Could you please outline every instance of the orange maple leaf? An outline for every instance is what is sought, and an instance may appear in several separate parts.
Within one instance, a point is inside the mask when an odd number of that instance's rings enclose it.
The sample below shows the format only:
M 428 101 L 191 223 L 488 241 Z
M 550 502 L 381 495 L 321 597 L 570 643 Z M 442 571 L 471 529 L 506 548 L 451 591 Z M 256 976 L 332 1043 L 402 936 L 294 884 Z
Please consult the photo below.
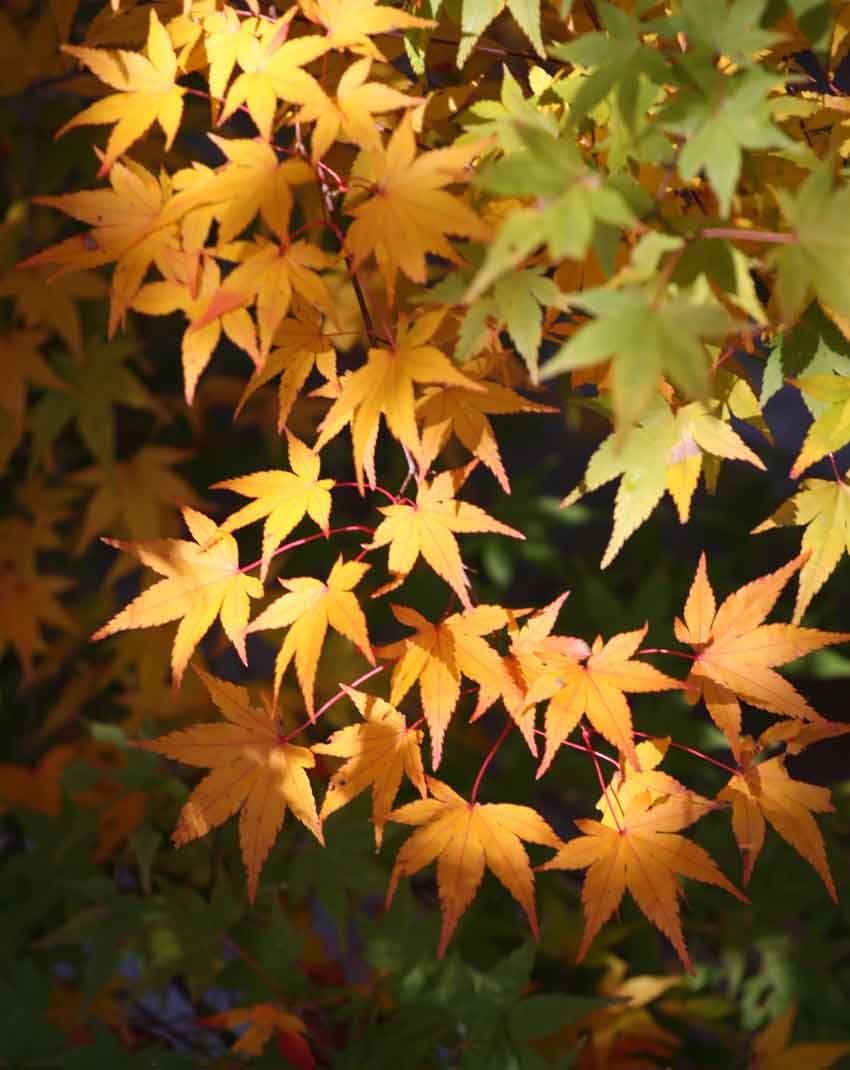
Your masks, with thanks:
M 195 648 L 217 617 L 242 660 L 246 664 L 244 636 L 249 614 L 249 599 L 263 596 L 263 584 L 256 578 L 243 574 L 239 569 L 237 544 L 233 536 L 224 532 L 208 517 L 189 507 L 184 507 L 181 512 L 194 540 L 157 539 L 128 542 L 106 539 L 108 544 L 132 554 L 165 577 L 148 588 L 91 636 L 95 642 L 122 630 L 157 626 L 180 618 L 172 652 L 174 686 L 179 687 L 184 671 Z
M 391 434 L 415 455 L 419 452 L 420 444 L 415 415 L 414 383 L 435 383 L 464 386 L 471 391 L 484 389 L 459 371 L 439 349 L 429 342 L 445 315 L 445 309 L 425 313 L 410 324 L 402 314 L 394 345 L 389 348 L 369 348 L 367 363 L 340 381 L 340 393 L 320 424 L 316 449 L 321 450 L 347 423 L 351 424 L 354 465 L 359 487 L 363 490 L 364 472 L 369 486 L 374 489 L 376 480 L 374 453 L 382 412 Z
M 786 771 L 783 756 L 778 756 L 756 764 L 756 752 L 747 736 L 742 742 L 741 769 L 717 795 L 718 799 L 732 804 L 732 826 L 743 860 L 743 885 L 748 885 L 755 862 L 763 847 L 765 835 L 765 819 L 816 871 L 824 883 L 832 899 L 837 902 L 837 894 L 830 870 L 823 839 L 812 812 L 833 812 L 829 789 L 792 779 Z
M 200 1023 L 209 1027 L 233 1031 L 245 1027 L 242 1033 L 230 1048 L 230 1052 L 236 1052 L 251 1056 L 258 1056 L 262 1054 L 272 1036 L 278 1032 L 297 1035 L 300 1039 L 306 1028 L 303 1021 L 297 1016 L 270 1003 L 259 1003 L 249 1007 L 236 1008 L 199 1019 Z
M 789 1045 L 792 1030 L 798 1007 L 795 1003 L 757 1035 L 753 1041 L 748 1070 L 796 1070 L 801 1067 L 807 1070 L 829 1070 L 837 1060 L 850 1052 L 850 1043 L 806 1043 Z
M 583 959 L 595 935 L 619 905 L 627 887 L 645 916 L 669 938 L 688 971 L 694 973 L 683 937 L 677 899 L 681 889 L 676 879 L 676 874 L 720 886 L 742 901 L 747 900 L 727 879 L 704 849 L 677 833 L 717 806 L 680 785 L 681 791 L 661 796 L 649 789 L 641 790 L 642 782 L 639 778 L 636 790 L 616 792 L 611 784 L 605 793 L 614 795 L 614 808 L 604 805 L 603 821 L 580 819 L 575 822 L 582 835 L 569 841 L 541 869 L 588 869 L 581 894 L 586 924 L 577 961 Z M 646 774 L 629 772 L 624 779 L 627 785 L 631 776 L 644 778 Z
M 359 191 L 365 185 L 369 192 L 367 197 L 349 194 L 346 211 L 355 218 L 346 235 L 346 245 L 353 258 L 352 270 L 356 270 L 370 255 L 374 255 L 385 283 L 388 303 L 394 302 L 396 277 L 400 270 L 415 283 L 426 284 L 426 256 L 430 253 L 456 264 L 464 263 L 446 237 L 450 234 L 484 241 L 490 236 L 489 227 L 461 200 L 442 188 L 466 178 L 471 163 L 482 151 L 479 143 L 458 145 L 417 154 L 412 122 L 408 112 L 394 132 L 387 146 L 362 152 L 352 170 Z
M 154 8 L 150 11 L 149 27 L 145 57 L 139 53 L 120 50 L 116 52 L 80 46 L 62 45 L 62 50 L 78 59 L 102 81 L 119 91 L 96 102 L 75 116 L 57 131 L 56 137 L 79 125 L 115 123 L 97 176 L 104 177 L 114 162 L 157 121 L 166 136 L 166 150 L 170 149 L 182 117 L 184 88 L 176 85 L 177 61 L 168 33 L 159 20 Z
M 519 413 L 552 413 L 560 411 L 554 407 L 530 401 L 512 389 L 494 382 L 475 378 L 479 389 L 473 390 L 463 386 L 427 387 L 417 406 L 417 416 L 422 424 L 421 443 L 417 456 L 420 471 L 427 472 L 452 434 L 491 471 L 505 492 L 510 494 L 510 483 L 504 467 L 492 425 L 486 416 Z M 467 374 L 474 374 L 475 360 L 464 365 Z
M 368 787 L 372 788 L 373 805 L 372 820 L 374 825 L 376 848 L 381 846 L 384 825 L 405 774 L 424 799 L 427 793 L 421 754 L 422 731 L 408 727 L 405 717 L 389 703 L 375 696 L 343 687 L 363 718 L 363 723 L 348 726 L 333 733 L 326 743 L 313 745 L 313 752 L 348 759 L 331 778 L 320 812 L 321 821 L 343 807 Z
M 56 597 L 74 585 L 72 580 L 62 576 L 47 574 L 34 568 L 11 564 L 0 566 L 0 652 L 5 650 L 7 643 L 11 645 L 20 661 L 24 682 L 32 678 L 34 657 L 46 649 L 47 642 L 42 632 L 44 625 L 71 633 L 76 630 L 75 622 Z
M 381 591 L 398 586 L 411 571 L 420 553 L 431 568 L 449 584 L 467 610 L 473 609 L 468 590 L 469 583 L 454 533 L 492 532 L 519 539 L 525 538 L 522 533 L 496 520 L 477 506 L 455 500 L 455 495 L 465 481 L 471 467 L 441 472 L 432 482 L 422 479 L 415 503 L 399 503 L 379 508 L 385 518 L 376 528 L 370 548 L 389 546 L 388 566 L 395 579 Z
M 391 605 L 392 612 L 399 622 L 415 629 L 414 635 L 376 649 L 379 658 L 398 659 L 392 674 L 390 702 L 396 706 L 418 679 L 423 711 L 431 733 L 432 765 L 435 770 L 441 761 L 445 732 L 459 700 L 462 674 L 482 685 L 492 682 L 502 671 L 502 658 L 482 636 L 506 626 L 509 620 L 507 611 L 497 605 L 480 605 L 470 610 L 453 614 L 434 625 L 414 610 L 403 606 Z
M 288 593 L 280 597 L 264 610 L 246 629 L 251 632 L 285 627 L 289 629 L 276 659 L 274 693 L 278 694 L 283 676 L 293 657 L 298 679 L 310 718 L 314 716 L 314 688 L 317 664 L 329 625 L 357 646 L 371 664 L 375 663 L 368 635 L 366 619 L 352 590 L 370 568 L 368 564 L 354 561 L 344 562 L 341 556 L 334 565 L 326 582 L 310 576 L 279 580 Z
M 413 106 L 423 102 L 421 98 L 410 97 L 391 87 L 378 82 L 367 82 L 372 60 L 366 57 L 347 66 L 339 81 L 333 99 L 321 91 L 298 111 L 296 120 L 301 123 L 315 121 L 311 142 L 313 160 L 321 159 L 336 140 L 352 142 L 364 149 L 381 150 L 381 136 L 373 115 Z
M 388 814 L 387 820 L 422 827 L 408 838 L 399 851 L 391 876 L 386 899 L 388 906 L 401 876 L 414 874 L 437 858 L 437 879 L 443 921 L 438 953 L 442 957 L 459 920 L 474 896 L 487 865 L 524 909 L 535 937 L 538 933 L 534 894 L 534 876 L 521 840 L 557 848 L 563 842 L 537 812 L 529 807 L 512 804 L 484 804 L 466 800 L 441 781 L 427 776 L 427 785 L 433 797 L 408 804 Z
M 232 532 L 265 517 L 263 535 L 260 580 L 265 582 L 272 556 L 286 537 L 306 515 L 310 516 L 326 535 L 328 531 L 331 503 L 330 489 L 334 486 L 334 479 L 319 479 L 321 461 L 318 454 L 308 449 L 297 437 L 287 432 L 289 455 L 292 471 L 272 470 L 258 472 L 213 484 L 211 489 L 227 489 L 256 500 L 230 515 L 219 527 L 222 532 Z
M 544 670 L 532 684 L 525 697 L 526 704 L 535 704 L 545 698 L 550 699 L 545 716 L 546 746 L 537 774 L 539 778 L 547 770 L 562 743 L 578 724 L 583 716 L 587 716 L 593 726 L 639 769 L 630 711 L 625 692 L 655 692 L 682 688 L 682 682 L 670 677 L 647 664 L 632 659 L 646 634 L 648 625 L 640 629 L 618 634 L 604 643 L 599 635 L 591 647 L 587 647 L 586 661 L 575 648 L 572 654 L 543 653 Z
M 711 717 L 728 740 L 736 760 L 740 760 L 741 700 L 769 712 L 805 720 L 816 720 L 820 717 L 789 682 L 772 669 L 824 646 L 850 640 L 850 633 L 829 632 L 786 624 L 763 624 L 788 580 L 803 564 L 808 555 L 803 553 L 781 568 L 747 584 L 727 597 L 718 610 L 707 574 L 706 556 L 702 554 L 687 600 L 683 620 L 676 619 L 674 628 L 677 639 L 694 647 L 696 654 L 693 668 L 685 684 L 695 701 L 701 693 Z
M 212 770 L 194 789 L 181 811 L 172 839 L 177 847 L 205 835 L 241 809 L 239 828 L 241 850 L 247 874 L 249 901 L 254 901 L 261 869 L 282 824 L 287 807 L 323 843 L 323 836 L 310 783 L 304 769 L 314 767 L 315 759 L 310 749 L 282 741 L 279 719 L 270 710 L 251 707 L 247 690 L 196 669 L 211 697 L 229 724 L 202 724 L 168 734 L 152 741 L 136 742 L 134 746 L 163 755 L 174 760 Z

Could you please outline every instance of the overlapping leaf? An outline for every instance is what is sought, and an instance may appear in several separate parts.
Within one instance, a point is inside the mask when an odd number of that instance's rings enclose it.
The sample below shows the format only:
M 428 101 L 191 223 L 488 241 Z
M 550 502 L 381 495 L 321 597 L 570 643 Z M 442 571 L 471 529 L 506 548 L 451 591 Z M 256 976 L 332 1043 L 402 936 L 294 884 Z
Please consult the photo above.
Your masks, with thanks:
M 376 653 L 383 658 L 398 659 L 392 674 L 390 702 L 397 706 L 418 679 L 423 712 L 430 728 L 432 748 L 432 765 L 435 770 L 441 762 L 445 732 L 459 700 L 462 674 L 484 686 L 491 686 L 503 673 L 502 658 L 484 639 L 484 635 L 505 627 L 509 616 L 501 606 L 483 605 L 451 615 L 434 624 L 409 607 L 393 605 L 391 610 L 399 622 L 415 629 L 415 634 L 398 642 L 377 648 Z

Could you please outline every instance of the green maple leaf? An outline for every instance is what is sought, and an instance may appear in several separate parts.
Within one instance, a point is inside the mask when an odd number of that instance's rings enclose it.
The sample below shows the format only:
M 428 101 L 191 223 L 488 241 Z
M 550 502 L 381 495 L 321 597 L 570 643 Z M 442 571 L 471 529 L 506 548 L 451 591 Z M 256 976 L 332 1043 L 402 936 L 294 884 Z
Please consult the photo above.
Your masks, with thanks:
M 730 76 L 721 72 L 707 55 L 700 65 L 689 56 L 687 65 L 679 64 L 690 83 L 679 87 L 672 101 L 659 117 L 659 122 L 671 133 L 684 136 L 686 140 L 678 159 L 678 170 L 682 179 L 689 181 L 704 171 L 717 196 L 723 216 L 729 215 L 732 197 L 738 182 L 744 149 L 795 148 L 795 144 L 773 123 L 774 104 L 767 96 L 777 85 L 776 74 L 761 70 L 740 71 Z
M 566 371 L 588 367 L 612 359 L 613 404 L 618 427 L 627 427 L 637 422 L 650 405 L 662 375 L 667 376 L 684 396 L 690 398 L 704 397 L 707 391 L 709 362 L 703 339 L 723 336 L 729 332 L 732 320 L 704 285 L 684 290 L 670 289 L 662 301 L 656 286 L 652 285 L 627 285 L 619 289 L 595 288 L 570 296 L 573 304 L 593 314 L 596 318 L 578 330 L 541 369 L 541 379 L 547 379 Z
M 592 456 L 581 484 L 561 502 L 562 507 L 569 507 L 586 494 L 620 477 L 614 510 L 613 530 L 600 565 L 602 569 L 611 563 L 625 542 L 645 521 L 656 507 L 666 491 L 671 494 L 682 524 L 688 521 L 692 498 L 703 470 L 704 457 L 743 460 L 763 470 L 765 466 L 721 416 L 727 411 L 722 402 L 712 402 L 712 409 L 698 401 L 682 407 L 675 414 L 659 399 L 622 444 L 615 435 L 609 436 Z M 711 469 L 704 473 L 707 480 L 717 475 Z
M 808 376 L 790 381 L 807 396 L 826 404 L 809 428 L 801 450 L 789 473 L 792 478 L 796 478 L 810 466 L 827 455 L 839 451 L 850 439 L 850 376 L 832 374 Z
M 787 526 L 805 526 L 800 550 L 810 554 L 799 573 L 799 583 L 793 618 L 794 624 L 799 623 L 814 596 L 828 580 L 845 552 L 850 553 L 850 471 L 840 480 L 809 479 L 804 481 L 799 491 L 779 507 L 769 518 L 753 529 L 753 534 Z
M 482 34 L 493 20 L 507 7 L 514 19 L 539 55 L 544 57 L 545 51 L 541 35 L 540 0 L 463 0 L 461 19 L 461 30 L 462 36 L 457 55 L 457 67 L 462 67 L 471 54 Z
M 826 307 L 844 318 L 850 318 L 850 288 L 846 285 L 850 272 L 850 184 L 834 190 L 832 168 L 828 162 L 813 171 L 794 194 L 784 190 L 777 191 L 783 212 L 792 230 L 792 239 L 788 244 L 779 246 L 771 255 L 771 260 L 777 271 L 776 294 L 783 317 L 788 322 L 795 320 L 813 295 Z

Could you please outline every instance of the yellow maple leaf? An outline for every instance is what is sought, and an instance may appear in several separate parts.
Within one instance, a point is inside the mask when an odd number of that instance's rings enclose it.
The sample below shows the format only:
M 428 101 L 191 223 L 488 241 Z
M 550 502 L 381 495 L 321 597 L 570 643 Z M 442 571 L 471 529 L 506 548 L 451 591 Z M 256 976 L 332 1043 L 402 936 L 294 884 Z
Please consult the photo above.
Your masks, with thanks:
M 774 671 L 774 667 L 826 646 L 850 640 L 850 633 L 828 632 L 785 624 L 763 624 L 788 580 L 806 560 L 806 555 L 800 555 L 781 568 L 747 584 L 727 597 L 718 610 L 707 574 L 706 558 L 703 553 L 687 599 L 683 620 L 676 619 L 674 629 L 678 641 L 694 646 L 696 657 L 685 687 L 695 701 L 701 694 L 713 721 L 725 735 L 736 758 L 740 760 L 741 700 L 769 712 L 805 720 L 820 720 L 819 716 L 787 680 Z
M 313 22 L 323 27 L 327 36 L 328 46 L 335 49 L 345 49 L 376 58 L 382 58 L 381 54 L 369 37 L 399 30 L 433 27 L 434 22 L 387 5 L 380 5 L 374 0 L 300 0 L 300 7 L 304 15 Z
M 758 533 L 784 526 L 805 525 L 800 551 L 808 554 L 799 575 L 799 586 L 792 620 L 796 625 L 801 620 L 812 599 L 834 571 L 840 559 L 850 548 L 850 471 L 839 480 L 806 479 L 793 497 L 785 501 L 769 518 L 753 529 L 752 533 Z
M 242 71 L 232 83 L 227 93 L 219 124 L 223 123 L 244 103 L 265 142 L 271 141 L 273 124 L 278 101 L 304 103 L 317 91 L 318 85 L 314 78 L 301 68 L 328 50 L 330 46 L 326 38 L 318 35 L 312 35 L 286 40 L 293 15 L 289 14 L 277 20 L 264 22 L 253 32 L 240 34 L 236 43 L 235 59 Z
M 456 264 L 464 263 L 447 239 L 448 234 L 484 241 L 489 237 L 490 229 L 467 204 L 442 188 L 466 179 L 472 162 L 482 149 L 479 143 L 458 145 L 417 154 L 412 122 L 408 112 L 395 130 L 387 146 L 362 152 L 351 171 L 357 193 L 349 195 L 345 211 L 355 219 L 346 235 L 346 246 L 352 256 L 354 271 L 373 253 L 384 280 L 390 305 L 394 300 L 396 278 L 399 270 L 416 283 L 423 284 L 427 282 L 426 255 L 430 253 Z M 362 193 L 364 186 L 368 192 L 364 199 Z
M 538 934 L 534 892 L 534 876 L 521 840 L 557 848 L 563 842 L 537 812 L 529 807 L 512 804 L 485 804 L 466 800 L 441 781 L 427 776 L 427 786 L 433 797 L 408 804 L 388 814 L 387 820 L 421 827 L 406 840 L 399 851 L 391 876 L 386 899 L 388 906 L 401 876 L 414 874 L 437 858 L 437 880 L 443 921 L 438 953 L 442 957 L 460 918 L 476 893 L 484 873 L 485 865 L 489 867 L 525 911 L 534 934 Z
M 357 646 L 371 664 L 375 663 L 369 639 L 366 619 L 352 590 L 363 577 L 370 566 L 361 562 L 344 562 L 340 556 L 325 581 L 312 577 L 298 577 L 279 581 L 288 593 L 280 597 L 264 610 L 247 628 L 247 632 L 287 627 L 288 631 L 275 662 L 275 697 L 279 692 L 283 675 L 293 658 L 299 682 L 310 718 L 314 716 L 314 688 L 317 664 L 329 625 Z
M 328 742 L 314 745 L 313 752 L 347 759 L 331 778 L 320 812 L 322 821 L 371 786 L 373 802 L 372 820 L 374 825 L 376 848 L 381 846 L 384 825 L 405 774 L 424 799 L 427 793 L 421 754 L 422 731 L 408 726 L 404 716 L 389 703 L 375 696 L 345 687 L 345 691 L 363 717 L 363 723 L 348 726 L 333 733 Z
M 252 707 L 246 690 L 196 669 L 215 704 L 230 724 L 201 724 L 133 745 L 194 766 L 209 767 L 212 771 L 199 783 L 183 806 L 172 838 L 177 847 L 203 836 L 241 809 L 239 828 L 241 850 L 247 874 L 249 900 L 254 901 L 261 869 L 282 824 L 287 807 L 323 843 L 322 832 L 310 783 L 304 770 L 316 764 L 311 750 L 282 741 L 279 720 L 270 710 Z
M 22 268 L 58 265 L 58 275 L 71 270 L 99 267 L 116 260 L 111 284 L 109 330 L 110 338 L 123 321 L 151 263 L 163 266 L 165 275 L 188 257 L 181 249 L 178 223 L 180 212 L 176 211 L 164 176 L 159 181 L 138 164 L 131 161 L 125 164 L 116 162 L 109 172 L 110 189 L 89 190 L 60 195 L 34 198 L 34 202 L 56 208 L 77 220 L 92 225 L 89 231 L 66 239 L 35 254 L 17 265 Z
M 568 841 L 542 869 L 588 869 L 581 894 L 586 924 L 577 961 L 583 959 L 595 935 L 619 905 L 627 887 L 646 917 L 668 937 L 688 971 L 694 973 L 683 937 L 677 899 L 681 891 L 675 876 L 684 876 L 721 887 L 743 901 L 747 900 L 723 875 L 710 855 L 695 843 L 677 833 L 697 820 L 717 805 L 683 788 L 681 792 L 654 801 L 651 791 L 619 794 L 613 815 L 609 810 L 604 821 L 580 819 L 575 822 L 582 835 Z
M 522 533 L 496 520 L 479 507 L 469 503 L 455 500 L 455 495 L 464 483 L 470 468 L 443 471 L 431 481 L 422 479 L 415 503 L 402 502 L 379 508 L 385 517 L 376 528 L 370 548 L 389 546 L 388 568 L 395 578 L 382 591 L 398 586 L 411 571 L 420 554 L 431 568 L 454 590 L 466 610 L 473 609 L 468 590 L 469 582 L 455 537 L 455 533 L 473 533 L 492 532 L 519 539 L 526 538 Z
M 122 630 L 157 626 L 180 618 L 172 652 L 173 684 L 178 687 L 193 651 L 217 617 L 242 660 L 246 664 L 244 636 L 249 614 L 249 599 L 261 597 L 264 585 L 257 579 L 239 571 L 238 548 L 233 536 L 221 531 L 215 523 L 203 514 L 189 507 L 184 507 L 181 512 L 194 541 L 171 539 L 155 539 L 130 542 L 108 539 L 106 543 L 134 555 L 144 564 L 166 577 L 146 589 L 91 637 L 95 642 Z
M 313 160 L 321 159 L 336 140 L 351 142 L 367 150 L 380 150 L 382 144 L 379 129 L 373 115 L 422 104 L 422 98 L 410 97 L 391 87 L 378 82 L 367 82 L 372 62 L 371 58 L 365 57 L 345 68 L 332 98 L 321 90 L 301 108 L 296 117 L 299 123 L 316 122 L 310 139 Z
M 261 362 L 254 323 L 247 309 L 240 307 L 225 310 L 195 329 L 195 325 L 207 311 L 221 288 L 221 277 L 218 265 L 213 259 L 207 259 L 203 266 L 197 291 L 194 295 L 188 279 L 175 277 L 152 282 L 142 286 L 131 302 L 132 308 L 147 315 L 168 315 L 180 309 L 189 321 L 189 326 L 182 336 L 181 353 L 184 381 L 184 393 L 187 404 L 192 404 L 198 380 L 208 364 L 220 340 L 222 332 L 237 346 L 247 352 L 256 365 Z
M 435 770 L 441 761 L 445 732 L 459 700 L 462 674 L 482 685 L 491 683 L 502 671 L 502 658 L 482 636 L 504 627 L 508 621 L 508 612 L 497 605 L 480 605 L 471 610 L 453 614 L 434 624 L 427 620 L 414 610 L 403 606 L 391 605 L 392 612 L 399 622 L 415 629 L 414 635 L 376 649 L 380 658 L 398 659 L 392 674 L 390 702 L 397 706 L 418 679 L 423 711 L 431 733 L 432 765 Z
M 334 479 L 318 479 L 321 461 L 318 454 L 308 449 L 297 437 L 287 432 L 289 455 L 292 471 L 272 470 L 258 472 L 213 484 L 211 489 L 227 489 L 256 500 L 230 515 L 220 526 L 221 532 L 232 532 L 265 517 L 262 546 L 261 581 L 265 581 L 273 554 L 287 536 L 306 515 L 310 516 L 326 535 L 328 531 L 331 502 L 330 490 L 334 485 Z
M 157 121 L 166 136 L 166 151 L 171 147 L 182 117 L 184 88 L 176 85 L 177 61 L 168 33 L 160 22 L 155 9 L 151 8 L 145 57 L 138 53 L 121 50 L 114 52 L 81 46 L 62 45 L 62 50 L 83 62 L 101 81 L 119 91 L 96 102 L 75 116 L 57 131 L 56 137 L 79 125 L 116 123 L 111 133 L 98 175 L 103 178 L 115 161 Z
M 234 416 L 238 416 L 248 399 L 261 387 L 279 375 L 277 430 L 279 434 L 284 430 L 293 406 L 314 365 L 325 379 L 336 380 L 336 354 L 332 341 L 332 336 L 324 332 L 321 317 L 307 302 L 295 295 L 292 310 L 294 314 L 281 322 L 273 339 L 274 348 L 270 351 L 262 367 L 256 370 L 247 384 L 237 404 Z
M 435 383 L 462 385 L 472 391 L 485 389 L 461 373 L 430 340 L 442 321 L 443 309 L 427 313 L 410 324 L 402 314 L 394 346 L 387 348 L 369 348 L 367 363 L 341 380 L 339 394 L 319 426 L 319 435 L 315 448 L 320 451 L 347 423 L 351 424 L 354 465 L 359 487 L 363 490 L 364 472 L 370 488 L 374 488 L 376 482 L 374 452 L 382 413 L 391 433 L 415 455 L 419 452 L 419 437 L 416 425 L 414 383 Z
M 328 315 L 333 316 L 332 300 L 324 280 L 316 272 L 331 265 L 332 258 L 316 246 L 303 240 L 281 243 L 258 237 L 251 241 L 232 242 L 218 250 L 223 258 L 238 262 L 238 266 L 229 274 L 202 314 L 193 323 L 189 331 L 198 331 L 228 313 L 255 303 L 259 328 L 261 363 L 265 360 L 275 335 L 289 308 L 294 291 Z

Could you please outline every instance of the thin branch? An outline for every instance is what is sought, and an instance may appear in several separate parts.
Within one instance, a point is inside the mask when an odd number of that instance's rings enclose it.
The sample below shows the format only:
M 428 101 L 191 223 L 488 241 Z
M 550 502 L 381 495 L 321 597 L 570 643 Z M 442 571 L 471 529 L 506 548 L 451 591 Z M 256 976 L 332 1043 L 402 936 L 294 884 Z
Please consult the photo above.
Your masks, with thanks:
M 669 745 L 677 749 L 695 756 L 720 768 L 732 775 L 739 775 L 740 769 L 712 757 L 702 752 L 695 748 L 671 740 Z M 655 738 L 652 734 L 638 731 L 634 731 L 634 735 L 644 738 Z
M 706 239 L 721 239 L 749 241 L 773 244 L 792 244 L 797 241 L 796 234 L 756 229 L 727 227 L 708 227 L 699 231 L 699 236 Z
M 471 803 L 475 803 L 481 781 L 486 770 L 500 747 L 514 726 L 514 722 L 508 718 L 506 725 L 483 761 L 473 785 L 470 800 Z
M 328 539 L 332 536 L 340 533 L 357 531 L 366 533 L 374 536 L 374 529 L 363 525 L 347 525 L 336 528 L 332 528 L 325 532 L 319 532 L 286 543 L 277 548 L 272 554 L 272 558 L 298 547 L 322 539 Z M 246 573 L 262 565 L 262 558 L 240 568 L 237 573 Z
M 316 711 L 312 719 L 309 719 L 281 739 L 281 742 L 288 742 L 307 728 L 315 724 L 318 719 L 338 701 L 346 695 L 346 691 L 341 687 L 337 692 Z M 345 687 L 353 688 L 364 682 L 384 669 L 385 665 L 377 665 L 358 677 Z
M 591 744 L 589 732 L 585 724 L 582 723 L 581 728 L 586 750 L 591 756 L 607 807 L 615 823 L 617 830 L 622 834 L 624 830 L 614 809 L 611 804 L 608 794 L 608 789 L 603 777 L 597 760 L 596 753 Z M 612 788 L 612 793 L 616 796 Z

